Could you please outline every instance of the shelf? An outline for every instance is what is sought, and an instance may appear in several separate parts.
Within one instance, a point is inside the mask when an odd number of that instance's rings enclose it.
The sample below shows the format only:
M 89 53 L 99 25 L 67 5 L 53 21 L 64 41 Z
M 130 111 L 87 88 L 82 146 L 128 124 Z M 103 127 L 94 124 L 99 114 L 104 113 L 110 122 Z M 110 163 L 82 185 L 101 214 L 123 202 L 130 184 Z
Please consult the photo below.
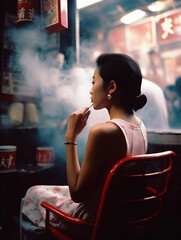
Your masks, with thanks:
M 0 94 L 0 100 L 8 101 L 12 101 L 27 102 L 34 102 L 34 104 L 37 100 L 37 97 L 27 96 L 23 96 L 8 94 Z
M 25 168 L 15 169 L 4 170 L 0 170 L 0 174 L 4 174 L 19 173 L 26 173 L 24 174 L 29 173 L 27 174 L 31 173 L 35 173 L 40 172 L 46 170 L 48 170 L 56 166 L 54 165 L 56 164 L 47 164 L 47 167 L 46 165 L 42 166 L 38 166 L 36 165 Z

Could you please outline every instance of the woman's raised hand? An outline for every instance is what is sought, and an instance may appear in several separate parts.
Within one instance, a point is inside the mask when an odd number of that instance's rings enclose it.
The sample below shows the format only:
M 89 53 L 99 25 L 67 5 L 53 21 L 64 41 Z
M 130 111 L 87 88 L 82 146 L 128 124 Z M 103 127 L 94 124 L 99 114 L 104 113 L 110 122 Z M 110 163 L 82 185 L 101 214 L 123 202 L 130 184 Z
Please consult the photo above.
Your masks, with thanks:
M 89 107 L 85 107 L 84 109 L 74 112 L 69 115 L 69 120 L 67 128 L 66 137 L 65 135 L 66 141 L 75 141 L 77 136 L 83 129 L 86 125 L 88 118 L 90 114 L 90 112 Z

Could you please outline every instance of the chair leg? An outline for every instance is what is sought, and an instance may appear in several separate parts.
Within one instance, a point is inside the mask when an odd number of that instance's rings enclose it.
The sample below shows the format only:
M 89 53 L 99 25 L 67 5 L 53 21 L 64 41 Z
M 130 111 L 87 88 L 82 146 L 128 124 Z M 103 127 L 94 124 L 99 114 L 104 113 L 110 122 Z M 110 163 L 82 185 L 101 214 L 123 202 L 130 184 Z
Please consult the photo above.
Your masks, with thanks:
M 23 233 L 22 224 L 22 212 L 21 212 L 24 201 L 24 198 L 21 199 L 20 212 L 20 222 L 19 226 L 20 236 L 20 240 L 25 240 L 24 231 Z

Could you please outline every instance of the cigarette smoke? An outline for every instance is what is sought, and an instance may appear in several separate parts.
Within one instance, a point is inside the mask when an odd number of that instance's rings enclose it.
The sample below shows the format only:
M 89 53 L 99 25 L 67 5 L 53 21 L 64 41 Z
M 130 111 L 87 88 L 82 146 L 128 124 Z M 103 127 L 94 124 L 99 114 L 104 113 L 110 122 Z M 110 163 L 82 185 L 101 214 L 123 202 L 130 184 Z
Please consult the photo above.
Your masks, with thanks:
M 56 58 L 59 53 L 57 49 L 53 50 L 48 49 L 51 44 L 49 36 L 39 26 L 39 24 L 34 24 L 24 29 L 12 29 L 9 31 L 9 35 L 14 46 L 14 50 L 18 53 L 16 59 L 27 84 L 32 87 L 37 91 L 38 96 L 40 95 L 42 99 L 42 108 L 45 115 L 54 117 L 59 121 L 65 118 L 68 119 L 68 115 L 72 112 L 83 108 L 86 106 L 90 106 L 90 96 L 89 92 L 91 88 L 91 82 L 94 71 L 94 68 L 85 66 L 77 65 L 73 66 L 71 69 L 65 70 L 66 68 L 60 68 L 56 62 Z M 95 111 L 92 107 L 91 110 L 91 114 L 88 120 L 88 123 L 79 138 L 85 147 L 86 141 L 90 127 L 99 122 L 107 121 L 109 118 L 106 110 Z M 145 125 L 149 128 L 154 129 L 155 127 L 150 125 L 150 120 L 154 118 L 149 111 L 145 111 L 146 107 L 136 113 L 144 119 Z M 165 105 L 165 99 L 162 104 L 160 98 L 156 98 L 158 103 L 152 103 L 152 98 L 149 97 L 149 106 L 155 105 L 156 108 L 162 110 Z M 85 58 L 86 60 L 91 53 L 90 48 L 86 48 L 86 44 L 84 43 L 81 48 L 81 52 L 85 54 Z M 155 124 L 156 127 L 161 129 L 165 128 L 165 124 L 163 127 L 159 125 Z M 61 149 L 63 155 L 65 154 L 63 145 L 58 149 Z M 64 136 L 65 132 L 63 132 L 61 142 L 64 143 Z M 146 91 L 147 87 L 145 87 L 142 92 Z M 60 124 L 57 121 L 56 124 Z M 146 125 L 148 121 L 149 125 Z M 83 156 L 83 153 L 79 154 Z M 82 56 L 83 60 L 84 56 Z M 153 94 L 154 90 L 152 90 Z M 155 111 L 153 111 L 155 115 Z M 56 141 L 55 145 L 57 145 Z
M 14 51 L 19 54 L 12 57 L 17 59 L 16 61 L 23 75 L 25 83 L 37 92 L 37 96 L 40 96 L 42 100 L 42 110 L 45 115 L 52 118 L 49 123 L 51 127 L 54 118 L 57 122 L 54 124 L 60 125 L 59 121 L 65 118 L 68 119 L 68 115 L 72 112 L 91 105 L 89 92 L 91 88 L 92 77 L 94 72 L 94 68 L 77 65 L 74 66 L 70 69 L 66 70 L 59 67 L 56 61 L 57 54 L 60 53 L 56 50 L 51 51 L 48 49 L 49 41 L 49 36 L 40 28 L 38 24 L 34 24 L 23 29 L 10 29 L 8 34 L 14 46 Z M 83 145 L 86 145 L 86 140 L 90 127 L 96 123 L 103 121 L 108 120 L 108 113 L 104 110 L 96 111 L 91 107 L 91 113 L 87 125 L 81 134 L 79 138 Z M 65 131 L 62 131 L 61 139 L 56 140 L 56 141 L 53 145 L 58 147 L 60 152 L 65 156 L 65 147 L 63 144 Z M 82 151 L 80 154 L 82 159 L 83 154 Z M 56 142 L 60 142 L 61 140 L 61 144 Z

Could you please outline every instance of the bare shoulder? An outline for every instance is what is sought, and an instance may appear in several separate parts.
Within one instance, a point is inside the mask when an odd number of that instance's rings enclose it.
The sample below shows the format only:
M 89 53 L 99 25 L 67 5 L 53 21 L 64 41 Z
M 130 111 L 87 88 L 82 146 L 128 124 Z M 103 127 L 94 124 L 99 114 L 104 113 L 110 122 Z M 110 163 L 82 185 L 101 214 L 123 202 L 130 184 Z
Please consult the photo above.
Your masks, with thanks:
M 111 122 L 103 122 L 105 123 L 100 123 L 93 126 L 90 131 L 90 135 L 94 137 L 107 137 L 105 136 L 110 137 L 110 136 L 112 137 L 118 135 L 120 136 L 122 131 L 120 129 L 118 126 Z
M 106 161 L 108 165 L 113 163 L 126 155 L 127 147 L 125 136 L 121 129 L 115 124 L 111 122 L 107 122 L 103 123 L 97 124 L 91 128 L 89 135 L 88 142 L 88 146 L 90 146 L 90 151 L 95 150 L 94 152 L 98 154 L 99 156 L 103 156 L 104 153 L 104 155 L 103 160 L 107 159 Z

